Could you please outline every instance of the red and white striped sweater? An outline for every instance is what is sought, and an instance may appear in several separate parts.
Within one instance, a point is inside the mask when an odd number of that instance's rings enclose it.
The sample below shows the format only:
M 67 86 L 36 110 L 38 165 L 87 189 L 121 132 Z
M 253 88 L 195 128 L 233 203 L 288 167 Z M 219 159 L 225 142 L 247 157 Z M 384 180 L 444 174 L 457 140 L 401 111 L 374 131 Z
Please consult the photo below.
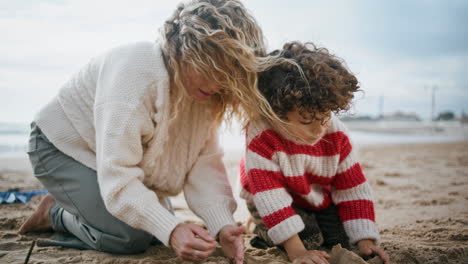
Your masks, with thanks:
M 380 237 L 376 224 L 371 189 L 363 174 L 360 164 L 356 160 L 355 153 L 343 123 L 333 115 L 330 125 L 323 137 L 313 145 L 298 144 L 274 131 L 266 122 L 259 121 L 249 124 L 247 132 L 247 147 L 245 159 L 241 161 L 241 182 L 242 186 L 241 197 L 253 201 L 268 230 L 268 234 L 274 243 L 279 244 L 283 242 L 304 229 L 304 223 L 291 206 L 293 203 L 301 207 L 313 210 L 319 210 L 327 207 L 332 203 L 337 205 L 340 218 L 351 243 L 355 243 L 363 239 L 373 239 L 378 241 Z

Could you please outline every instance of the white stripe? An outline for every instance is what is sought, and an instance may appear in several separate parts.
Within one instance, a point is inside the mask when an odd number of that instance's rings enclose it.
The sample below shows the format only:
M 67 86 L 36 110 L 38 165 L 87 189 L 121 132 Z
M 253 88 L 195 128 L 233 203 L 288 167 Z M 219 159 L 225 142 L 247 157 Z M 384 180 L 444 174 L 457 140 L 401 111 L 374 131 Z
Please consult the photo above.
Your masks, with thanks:
M 356 160 L 356 155 L 354 150 L 351 150 L 351 151 L 347 157 L 340 163 L 337 170 L 337 174 L 344 172 L 350 168 L 355 164 L 356 164 L 357 158 Z
M 273 161 L 263 157 L 256 153 L 250 150 L 247 150 L 245 162 L 245 168 L 247 173 L 252 169 L 258 169 L 271 171 L 275 171 L 279 172 L 280 170 L 278 164 L 277 164 Z
M 320 157 L 303 154 L 297 154 L 289 155 L 283 152 L 276 152 L 272 158 L 272 160 L 277 160 L 284 176 L 301 176 L 305 173 L 308 172 L 318 176 L 327 177 L 331 177 L 336 175 L 336 171 L 339 161 L 339 155 L 327 156 L 320 156 Z
M 247 130 L 247 145 L 250 144 L 253 139 L 258 136 L 262 134 L 261 133 L 270 128 L 270 127 L 267 122 L 266 122 L 262 120 L 256 120 L 252 122 L 251 122 L 248 127 Z
M 338 132 L 340 131 L 348 135 L 346 126 L 344 124 L 340 119 L 335 116 L 332 116 L 331 124 L 329 128 L 330 131 L 333 132 Z
M 306 195 L 302 195 L 302 197 L 308 201 L 308 202 L 317 207 L 321 205 L 322 204 L 324 200 L 324 196 L 321 185 L 316 184 L 312 184 L 311 186 L 310 184 L 311 191 Z
M 350 243 L 353 244 L 363 239 L 372 239 L 379 243 L 380 237 L 378 229 L 376 224 L 372 221 L 368 219 L 356 219 L 354 220 L 350 220 L 343 223 L 344 228 L 347 234 L 350 239 Z
M 268 236 L 270 237 L 274 244 L 280 244 L 282 243 L 293 236 L 293 235 L 297 234 L 302 231 L 305 227 L 304 223 L 299 215 L 294 215 L 281 222 L 268 230 Z
M 358 200 L 368 200 L 372 201 L 373 199 L 372 191 L 367 181 L 350 189 L 332 191 L 332 198 L 334 203 L 337 204 L 341 202 L 347 201 Z
M 254 203 L 261 217 L 264 217 L 291 205 L 292 203 L 292 199 L 288 192 L 284 188 L 275 189 L 261 192 L 255 194 L 253 198 Z

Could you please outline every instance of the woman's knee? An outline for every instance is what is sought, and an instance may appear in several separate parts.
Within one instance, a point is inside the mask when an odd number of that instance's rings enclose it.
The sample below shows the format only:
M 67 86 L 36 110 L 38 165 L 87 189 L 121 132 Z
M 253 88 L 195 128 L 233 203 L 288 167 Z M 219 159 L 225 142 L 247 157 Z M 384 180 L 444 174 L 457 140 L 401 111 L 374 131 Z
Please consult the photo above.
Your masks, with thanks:
M 134 229 L 130 236 L 130 243 L 131 245 L 128 252 L 130 254 L 144 252 L 150 245 L 153 239 L 153 237 L 151 234 L 141 230 L 138 230 Z
M 147 232 L 129 227 L 116 236 L 114 235 L 103 234 L 100 241 L 98 250 L 118 254 L 135 254 L 144 252 L 150 245 L 153 239 L 153 236 Z

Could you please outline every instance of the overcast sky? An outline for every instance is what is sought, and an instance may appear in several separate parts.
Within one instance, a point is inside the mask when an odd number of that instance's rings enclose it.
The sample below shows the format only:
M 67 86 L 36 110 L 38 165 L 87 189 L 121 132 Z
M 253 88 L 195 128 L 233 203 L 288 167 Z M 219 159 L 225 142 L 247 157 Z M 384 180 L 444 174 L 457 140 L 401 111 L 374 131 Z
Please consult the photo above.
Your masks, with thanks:
M 353 113 L 378 115 L 378 97 L 384 96 L 384 113 L 398 110 L 417 113 L 425 118 L 430 114 L 430 88 L 436 86 L 436 111 L 452 110 L 459 115 L 463 109 L 468 113 L 468 1 L 458 0 L 381 1 L 365 0 L 356 1 L 268 0 L 245 0 L 245 4 L 252 12 L 263 29 L 271 50 L 281 47 L 284 42 L 293 40 L 312 41 L 346 60 L 349 67 L 357 76 L 365 93 L 358 96 Z M 95 1 L 91 0 L 0 0 L 0 122 L 29 122 L 36 111 L 56 94 L 60 87 L 69 77 L 92 57 L 115 46 L 131 42 L 145 40 L 151 41 L 157 38 L 159 28 L 175 9 L 178 1 L 136 0 Z

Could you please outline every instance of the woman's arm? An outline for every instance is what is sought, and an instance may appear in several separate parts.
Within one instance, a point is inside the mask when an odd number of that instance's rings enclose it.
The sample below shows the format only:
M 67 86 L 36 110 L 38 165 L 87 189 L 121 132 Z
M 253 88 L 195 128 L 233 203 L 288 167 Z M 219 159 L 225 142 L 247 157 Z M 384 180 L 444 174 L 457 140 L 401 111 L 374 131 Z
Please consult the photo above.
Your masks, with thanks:
M 218 143 L 218 138 L 217 131 L 213 129 L 209 133 L 208 140 L 206 144 L 192 169 L 184 186 L 184 193 L 188 204 L 192 211 L 205 221 L 209 231 L 214 236 L 219 235 L 219 240 L 223 251 L 226 256 L 235 260 L 235 263 L 243 263 L 244 249 L 244 242 L 241 234 L 245 231 L 244 227 L 235 225 L 233 214 L 236 208 L 236 203 L 233 197 L 231 188 L 228 181 L 226 171 L 222 160 L 223 152 Z
M 152 43 L 136 43 L 115 48 L 105 55 L 99 58 L 96 64 L 96 86 L 94 110 L 94 122 L 96 141 L 96 156 L 98 180 L 102 197 L 109 212 L 131 226 L 147 231 L 155 236 L 167 246 L 169 242 L 169 237 L 172 231 L 181 221 L 161 205 L 155 192 L 150 190 L 142 183 L 144 172 L 139 166 L 143 156 L 142 136 L 153 133 L 154 127 L 151 110 L 144 105 L 144 99 L 150 96 L 150 86 L 156 79 L 162 83 L 157 89 L 166 89 L 161 85 L 168 78 L 162 59 Z
M 142 109 L 120 102 L 113 102 L 99 105 L 95 108 L 96 134 L 97 175 L 101 193 L 106 207 L 111 214 L 133 227 L 145 230 L 155 236 L 166 245 L 169 245 L 169 237 L 172 231 L 181 221 L 160 204 L 156 193 L 148 189 L 142 182 L 144 175 L 143 170 L 138 166 L 143 156 L 141 137 L 150 121 Z
M 233 214 L 237 206 L 233 196 L 231 187 L 227 178 L 226 170 L 222 158 L 224 153 L 218 142 L 218 135 L 216 129 L 212 129 L 205 146 L 202 150 L 187 178 L 184 187 L 184 195 L 191 210 L 202 219 L 204 220 L 211 234 L 215 237 L 224 225 L 235 225 Z

